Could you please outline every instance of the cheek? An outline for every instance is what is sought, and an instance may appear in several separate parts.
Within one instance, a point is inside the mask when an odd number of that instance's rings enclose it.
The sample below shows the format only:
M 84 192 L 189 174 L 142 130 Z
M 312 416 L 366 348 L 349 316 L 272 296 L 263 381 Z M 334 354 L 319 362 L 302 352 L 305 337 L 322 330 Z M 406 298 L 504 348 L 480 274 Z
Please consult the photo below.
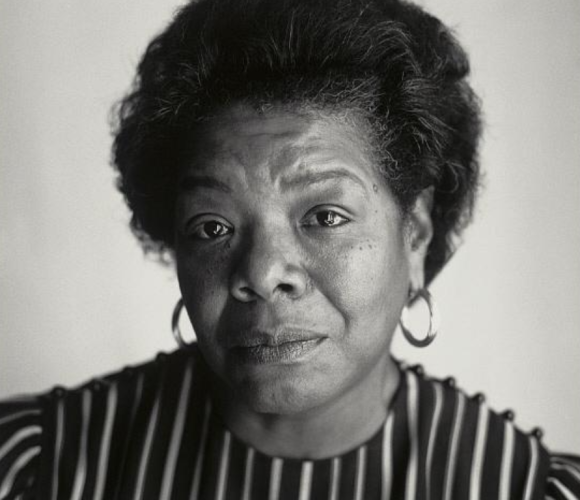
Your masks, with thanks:
M 408 265 L 402 245 L 388 239 L 366 238 L 355 242 L 351 242 L 333 250 L 331 258 L 322 259 L 317 273 L 321 290 L 345 318 L 347 324 L 371 324 L 377 321 L 383 323 L 388 320 L 389 324 L 398 319 L 398 311 L 406 296 L 408 284 Z
M 228 294 L 227 279 L 227 260 L 219 254 L 214 254 L 214 258 L 201 258 L 200 256 L 186 255 L 178 251 L 176 255 L 178 279 L 182 295 L 197 335 L 207 335 L 213 332 L 226 303 Z

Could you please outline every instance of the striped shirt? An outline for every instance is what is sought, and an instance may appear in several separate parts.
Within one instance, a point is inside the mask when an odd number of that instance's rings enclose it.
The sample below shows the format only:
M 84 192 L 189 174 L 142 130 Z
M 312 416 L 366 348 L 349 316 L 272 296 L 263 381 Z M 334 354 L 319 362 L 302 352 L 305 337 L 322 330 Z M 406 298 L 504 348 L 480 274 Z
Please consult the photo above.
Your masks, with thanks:
M 441 381 L 426 377 L 420 369 L 401 367 L 402 378 L 383 425 L 365 444 L 339 456 L 317 460 L 305 460 L 270 457 L 247 445 L 226 429 L 213 411 L 198 350 L 159 355 L 155 361 L 101 378 L 73 390 L 56 389 L 45 395 L 0 402 L 0 500 L 90 500 L 191 500 L 195 499 L 340 500 L 498 500 L 580 499 L 580 459 L 569 456 L 550 454 L 540 441 L 539 433 L 525 434 L 516 427 L 509 412 L 499 415 L 488 408 L 482 396 L 468 397 L 451 380 Z

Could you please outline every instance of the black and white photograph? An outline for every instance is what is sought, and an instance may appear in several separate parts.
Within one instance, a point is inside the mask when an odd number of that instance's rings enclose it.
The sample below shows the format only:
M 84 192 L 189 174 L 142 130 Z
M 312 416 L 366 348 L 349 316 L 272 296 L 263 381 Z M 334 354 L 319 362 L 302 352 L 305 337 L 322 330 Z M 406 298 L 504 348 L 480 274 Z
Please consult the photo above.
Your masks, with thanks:
M 529 0 L 129 0 L 122 2 L 0 0 L 0 500 L 580 500 L 580 2 Z

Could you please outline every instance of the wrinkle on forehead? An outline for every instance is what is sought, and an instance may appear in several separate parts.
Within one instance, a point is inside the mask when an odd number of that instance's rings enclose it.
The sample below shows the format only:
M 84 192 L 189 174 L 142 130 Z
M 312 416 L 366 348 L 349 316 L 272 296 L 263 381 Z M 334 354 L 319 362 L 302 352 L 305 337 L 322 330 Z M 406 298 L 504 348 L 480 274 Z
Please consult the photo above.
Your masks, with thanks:
M 305 154 L 306 142 L 311 134 L 312 120 L 302 115 L 295 115 L 293 120 L 284 119 L 284 114 L 263 114 L 246 107 L 237 106 L 226 111 L 217 117 L 201 137 L 204 151 L 199 151 L 200 158 L 215 161 L 233 161 L 243 167 L 256 167 L 249 162 L 256 162 L 256 155 L 264 166 L 274 167 L 272 173 L 275 178 L 277 171 L 298 161 L 301 155 Z
M 312 169 L 337 162 L 358 165 L 363 168 L 372 168 L 372 157 L 369 153 L 369 148 L 362 132 L 356 125 L 356 120 L 328 113 L 291 112 L 287 110 L 270 110 L 266 112 L 259 112 L 247 106 L 238 105 L 227 109 L 217 115 L 199 132 L 195 149 L 195 159 L 210 171 L 220 164 L 224 165 L 229 164 L 233 168 L 239 167 L 249 185 L 253 176 L 267 179 L 273 185 L 285 184 L 289 177 L 301 174 Z

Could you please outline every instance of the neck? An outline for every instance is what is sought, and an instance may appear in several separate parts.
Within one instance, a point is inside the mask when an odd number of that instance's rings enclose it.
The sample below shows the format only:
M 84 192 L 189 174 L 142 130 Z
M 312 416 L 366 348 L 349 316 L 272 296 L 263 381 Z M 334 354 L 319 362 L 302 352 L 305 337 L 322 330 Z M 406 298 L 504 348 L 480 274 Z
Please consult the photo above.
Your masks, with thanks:
M 386 356 L 383 362 L 378 364 L 364 381 L 351 387 L 338 398 L 330 402 L 297 414 L 286 415 L 257 413 L 229 393 L 222 387 L 214 392 L 216 407 L 228 428 L 244 442 L 267 455 L 287 458 L 318 459 L 339 455 L 357 447 L 371 438 L 384 423 L 393 398 L 399 385 L 400 374 L 397 366 L 390 356 Z

